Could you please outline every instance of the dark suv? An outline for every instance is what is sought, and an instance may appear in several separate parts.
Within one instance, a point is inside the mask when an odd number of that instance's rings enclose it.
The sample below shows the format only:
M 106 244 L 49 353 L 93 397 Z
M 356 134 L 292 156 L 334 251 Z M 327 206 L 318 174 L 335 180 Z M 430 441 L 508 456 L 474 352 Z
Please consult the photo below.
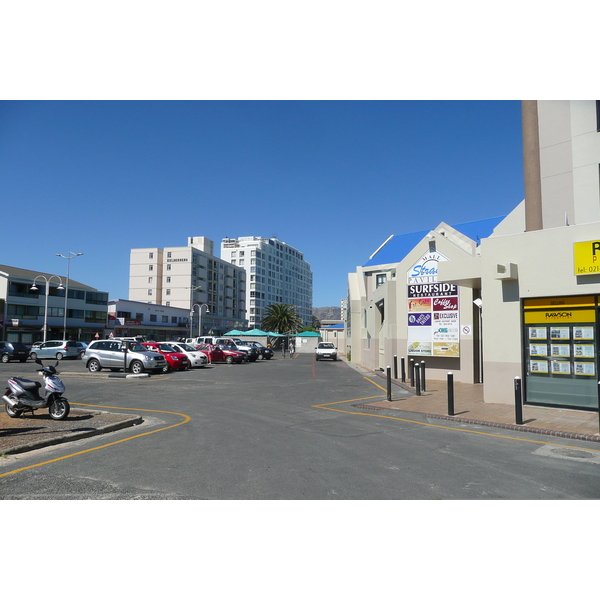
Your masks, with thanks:
M 29 355 L 29 349 L 22 342 L 0 342 L 0 362 L 7 363 L 12 360 L 18 360 L 21 362 L 25 362 Z

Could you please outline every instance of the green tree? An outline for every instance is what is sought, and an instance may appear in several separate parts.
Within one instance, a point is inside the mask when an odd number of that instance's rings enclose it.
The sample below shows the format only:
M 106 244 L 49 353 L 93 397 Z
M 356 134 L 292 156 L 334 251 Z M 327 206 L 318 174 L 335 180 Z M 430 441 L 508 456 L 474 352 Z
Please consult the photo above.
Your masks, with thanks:
M 265 309 L 265 313 L 261 323 L 261 328 L 268 331 L 272 331 L 280 334 L 295 333 L 302 327 L 302 322 L 294 306 L 287 304 L 271 304 Z

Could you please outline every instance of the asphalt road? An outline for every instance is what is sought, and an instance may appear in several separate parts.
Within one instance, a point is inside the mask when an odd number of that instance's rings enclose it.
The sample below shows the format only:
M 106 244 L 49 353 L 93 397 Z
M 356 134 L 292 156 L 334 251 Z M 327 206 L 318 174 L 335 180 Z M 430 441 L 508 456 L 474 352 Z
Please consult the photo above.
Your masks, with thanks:
M 20 455 L 0 457 L 0 498 L 7 500 L 26 499 L 320 499 L 371 500 L 406 499 L 592 499 L 600 497 L 600 455 L 597 445 L 569 440 L 562 444 L 555 438 L 431 420 L 401 411 L 368 411 L 358 406 L 386 396 L 379 379 L 339 361 L 314 361 L 313 355 L 301 354 L 292 359 L 276 358 L 251 364 L 223 365 L 144 379 L 112 378 L 105 372 L 90 376 L 80 361 L 64 361 L 58 368 L 67 387 L 66 396 L 75 408 L 95 407 L 116 412 L 142 414 L 145 424 L 114 433 Z M 34 364 L 0 365 L 0 376 L 35 375 Z

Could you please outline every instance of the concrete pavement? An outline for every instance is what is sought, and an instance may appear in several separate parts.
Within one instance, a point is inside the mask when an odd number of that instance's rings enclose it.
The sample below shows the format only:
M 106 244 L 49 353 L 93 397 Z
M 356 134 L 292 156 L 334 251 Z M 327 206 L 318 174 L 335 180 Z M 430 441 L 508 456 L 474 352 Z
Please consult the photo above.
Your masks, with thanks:
M 600 443 L 600 425 L 598 412 L 552 408 L 524 405 L 523 410 L 523 425 L 516 425 L 514 398 L 510 404 L 487 403 L 483 401 L 483 384 L 469 384 L 454 382 L 454 416 L 448 416 L 448 398 L 447 381 L 426 380 L 426 391 L 419 396 L 415 395 L 415 389 L 400 381 L 392 379 L 392 401 L 383 400 L 362 405 L 365 409 L 377 410 L 386 409 L 423 413 L 430 417 L 459 422 L 480 424 L 489 426 Z M 412 393 L 409 397 L 394 398 L 394 385 Z M 386 374 L 378 371 L 373 373 L 381 379 L 380 385 L 386 388 Z

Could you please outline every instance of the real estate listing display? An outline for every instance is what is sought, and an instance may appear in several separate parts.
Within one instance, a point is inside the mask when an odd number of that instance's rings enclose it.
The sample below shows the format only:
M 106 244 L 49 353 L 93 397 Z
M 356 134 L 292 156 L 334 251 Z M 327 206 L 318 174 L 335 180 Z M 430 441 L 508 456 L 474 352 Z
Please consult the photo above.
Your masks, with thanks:
M 597 328 L 598 296 L 582 296 L 578 297 L 559 297 L 524 300 L 523 311 L 525 374 L 525 403 L 584 409 L 598 409 L 597 362 Z

